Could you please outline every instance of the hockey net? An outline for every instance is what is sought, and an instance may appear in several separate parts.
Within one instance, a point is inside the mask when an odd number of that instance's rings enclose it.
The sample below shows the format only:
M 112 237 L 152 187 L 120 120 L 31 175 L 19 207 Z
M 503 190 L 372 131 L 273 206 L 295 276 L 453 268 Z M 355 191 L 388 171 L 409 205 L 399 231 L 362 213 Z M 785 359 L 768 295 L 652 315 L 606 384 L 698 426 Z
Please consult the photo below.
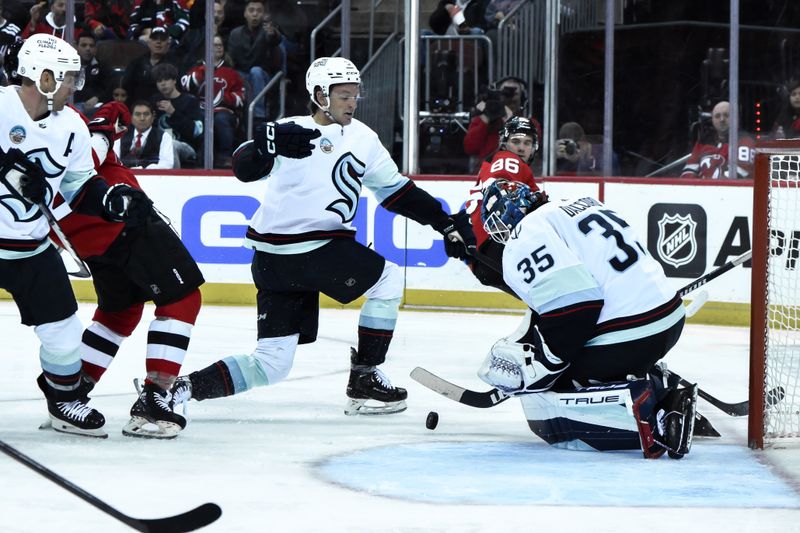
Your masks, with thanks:
M 753 449 L 775 444 L 785 438 L 800 437 L 800 141 L 772 141 L 759 144 L 756 150 L 756 169 L 754 183 L 750 358 L 750 384 L 748 441 Z

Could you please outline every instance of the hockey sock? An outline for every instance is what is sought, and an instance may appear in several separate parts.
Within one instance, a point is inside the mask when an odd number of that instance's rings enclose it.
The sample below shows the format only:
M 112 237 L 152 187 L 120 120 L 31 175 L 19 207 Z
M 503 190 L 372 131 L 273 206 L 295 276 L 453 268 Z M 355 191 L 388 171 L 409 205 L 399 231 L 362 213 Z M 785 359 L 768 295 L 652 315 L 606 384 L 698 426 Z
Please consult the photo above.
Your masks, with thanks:
M 93 323 L 83 332 L 81 348 L 81 355 L 84 375 L 94 382 L 98 382 L 113 360 L 123 340 L 131 334 L 140 321 L 145 303 L 141 302 L 132 305 L 123 311 L 105 311 L 98 308 L 95 312 L 93 318 Z
M 61 321 L 35 326 L 34 330 L 41 343 L 40 350 L 40 360 L 45 378 L 49 386 L 58 393 L 69 393 L 77 390 L 79 386 L 81 373 L 80 344 L 80 336 L 83 328 L 75 314 Z
M 118 334 L 102 324 L 94 321 L 83 333 L 81 348 L 81 355 L 84 374 L 94 382 L 98 382 L 113 360 L 119 349 L 121 343 L 126 337 Z
M 190 294 L 176 302 L 158 306 L 155 311 L 156 319 L 151 322 L 148 333 L 148 341 L 146 361 L 146 373 L 145 384 L 154 384 L 166 390 L 170 389 L 179 373 L 189 345 L 192 329 L 201 306 L 201 298 L 200 291 L 196 289 Z
M 362 307 L 359 319 L 358 336 L 358 365 L 378 365 L 384 362 L 388 348 L 392 339 L 398 313 L 400 298 L 386 300 L 378 299 L 368 299 Z

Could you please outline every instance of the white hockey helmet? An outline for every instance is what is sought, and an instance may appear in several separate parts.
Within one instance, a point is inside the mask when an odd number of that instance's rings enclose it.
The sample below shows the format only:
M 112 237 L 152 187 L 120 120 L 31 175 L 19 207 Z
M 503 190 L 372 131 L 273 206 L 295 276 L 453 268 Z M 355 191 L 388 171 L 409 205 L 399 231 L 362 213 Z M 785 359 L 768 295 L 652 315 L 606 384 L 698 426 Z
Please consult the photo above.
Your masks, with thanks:
M 53 35 L 39 33 L 32 35 L 22 44 L 18 54 L 18 74 L 35 82 L 37 89 L 51 101 L 54 94 L 60 87 L 68 72 L 76 72 L 75 89 L 80 90 L 83 85 L 83 74 L 80 57 L 75 49 L 67 42 Z M 46 92 L 41 86 L 41 75 L 46 70 L 51 71 L 55 79 L 55 89 L 51 92 Z
M 348 59 L 340 57 L 324 57 L 315 60 L 308 69 L 306 75 L 306 87 L 313 102 L 324 111 L 328 110 L 330 102 L 324 106 L 319 103 L 316 99 L 315 92 L 315 87 L 320 87 L 325 98 L 329 100 L 330 87 L 337 84 L 351 83 L 360 84 L 361 82 L 360 73 L 356 66 Z

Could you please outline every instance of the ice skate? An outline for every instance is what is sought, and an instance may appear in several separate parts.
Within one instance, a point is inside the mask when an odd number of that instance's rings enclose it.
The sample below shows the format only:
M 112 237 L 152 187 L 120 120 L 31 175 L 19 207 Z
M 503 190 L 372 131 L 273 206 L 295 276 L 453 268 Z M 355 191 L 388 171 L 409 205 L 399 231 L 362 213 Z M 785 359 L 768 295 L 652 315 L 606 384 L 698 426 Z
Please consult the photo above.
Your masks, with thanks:
M 105 418 L 100 412 L 88 406 L 89 397 L 81 394 L 82 389 L 68 392 L 57 391 L 49 386 L 43 373 L 37 379 L 37 383 L 44 394 L 47 401 L 49 419 L 40 425 L 39 429 L 52 429 L 59 432 L 98 438 L 108 438 L 107 434 L 102 428 L 105 423 Z
M 660 403 L 658 412 L 656 413 L 657 429 L 656 441 L 667 450 L 669 457 L 675 459 L 679 459 L 690 452 L 696 416 L 696 408 L 698 389 L 697 384 L 684 388 L 672 390 Z
M 403 388 L 393 387 L 387 377 L 376 367 L 370 371 L 362 372 L 351 370 L 346 392 L 349 399 L 344 411 L 347 416 L 360 415 L 377 415 L 398 413 L 406 410 L 407 391 Z M 379 405 L 367 405 L 368 401 L 379 402 Z M 353 356 L 357 353 L 352 349 Z
M 187 413 L 187 408 L 189 400 L 192 398 L 192 383 L 189 376 L 179 376 L 170 390 L 171 398 L 170 407 L 174 412 L 178 406 L 182 406 L 184 417 Z
M 153 384 L 145 384 L 130 411 L 131 419 L 122 429 L 123 435 L 142 438 L 169 439 L 174 438 L 186 427 L 186 421 L 184 417 L 173 412 L 170 406 L 171 400 L 171 395 L 169 391 L 165 391 Z

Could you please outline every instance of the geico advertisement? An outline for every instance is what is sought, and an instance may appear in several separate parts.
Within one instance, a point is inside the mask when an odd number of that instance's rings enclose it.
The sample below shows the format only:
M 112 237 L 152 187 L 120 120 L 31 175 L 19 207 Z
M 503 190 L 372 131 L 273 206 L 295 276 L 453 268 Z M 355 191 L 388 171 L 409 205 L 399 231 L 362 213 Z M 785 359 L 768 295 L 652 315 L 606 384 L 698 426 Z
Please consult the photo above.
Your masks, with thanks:
M 752 191 L 749 187 L 650 185 L 606 183 L 605 202 L 638 229 L 650 252 L 663 266 L 676 290 L 750 248 Z M 257 209 L 264 187 L 263 183 L 244 184 L 230 176 L 220 177 L 159 176 L 147 175 L 138 178 L 159 209 L 170 219 L 210 283 L 247 283 L 251 281 L 249 266 L 253 251 L 243 247 L 242 242 L 249 220 Z M 389 260 L 405 267 L 407 287 L 412 289 L 494 291 L 477 282 L 462 262 L 448 258 L 444 253 L 440 235 L 427 226 L 422 226 L 381 208 L 366 188 L 360 198 L 358 212 L 353 224 L 357 229 L 357 241 L 372 247 Z M 712 301 L 749 302 L 750 270 L 748 262 L 706 285 Z M 442 202 L 446 210 L 454 212 L 462 208 L 471 184 L 465 181 L 434 181 L 420 180 L 416 183 Z M 568 183 L 545 181 L 544 188 L 553 197 L 599 196 L 597 183 Z M 782 248 L 776 250 L 792 264 L 798 253 L 800 233 L 792 228 L 785 228 Z

